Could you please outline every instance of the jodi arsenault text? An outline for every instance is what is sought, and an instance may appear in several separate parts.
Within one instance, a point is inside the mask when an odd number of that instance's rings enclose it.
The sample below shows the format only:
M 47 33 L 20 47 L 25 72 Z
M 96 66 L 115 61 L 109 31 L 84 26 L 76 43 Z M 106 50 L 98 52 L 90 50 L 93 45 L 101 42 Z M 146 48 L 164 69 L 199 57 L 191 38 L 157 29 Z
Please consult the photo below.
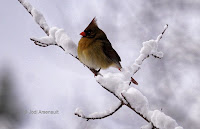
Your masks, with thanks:
M 37 114 L 42 114 L 40 115 L 44 114 L 46 115 L 51 114 L 49 115 L 59 114 L 59 111 L 58 110 L 52 111 L 38 110 L 30 110 L 25 112 L 27 113 L 25 114 L 34 114 L 32 115 Z

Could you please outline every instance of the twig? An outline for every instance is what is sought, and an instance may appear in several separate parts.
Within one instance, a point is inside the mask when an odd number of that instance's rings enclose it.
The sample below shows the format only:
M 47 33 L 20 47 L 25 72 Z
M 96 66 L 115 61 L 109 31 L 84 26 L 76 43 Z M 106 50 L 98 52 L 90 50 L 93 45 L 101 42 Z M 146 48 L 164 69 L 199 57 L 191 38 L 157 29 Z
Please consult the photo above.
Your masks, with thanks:
M 168 27 L 168 24 L 166 24 L 166 26 L 164 28 L 163 33 L 162 31 L 161 35 L 157 40 L 158 43 L 162 38 L 163 34 L 164 34 Z
M 77 114 L 77 116 L 87 120 L 87 121 L 90 120 L 102 119 L 110 116 L 116 112 L 124 105 L 122 101 L 121 101 L 120 105 L 119 105 L 113 110 L 111 110 L 113 111 L 103 116 L 97 117 L 91 117 L 83 115 L 84 114 L 75 113 L 76 116 Z
M 32 38 L 29 39 L 35 43 L 35 45 L 42 47 L 47 47 L 53 45 L 60 47 L 61 49 L 65 51 L 64 48 L 56 43 L 47 43 L 49 44 L 45 43 L 42 43 L 42 42 Z
M 166 24 L 164 28 L 164 29 L 161 34 L 157 37 L 156 42 L 157 43 L 161 40 L 163 35 L 167 29 L 168 28 L 168 24 Z M 140 69 L 140 67 L 139 66 L 135 66 L 138 68 L 133 72 L 133 75 L 137 73 Z M 141 63 L 140 66 L 142 64 L 144 60 L 148 58 L 150 55 L 147 55 L 147 56 L 143 58 Z M 156 55 L 152 54 L 151 54 L 153 57 L 161 59 L 161 58 Z M 132 82 L 131 80 L 129 83 L 129 85 L 131 85 L 131 81 Z M 132 80 L 132 76 L 131 79 Z
M 166 24 L 163 31 L 162 32 L 157 38 L 156 41 L 157 43 L 162 39 L 163 35 L 167 29 L 168 28 L 168 24 Z M 140 67 L 137 67 L 139 68 L 135 70 L 133 74 L 133 75 L 139 71 Z M 151 55 L 147 55 L 147 56 L 143 58 L 142 62 L 150 56 Z M 155 55 L 151 54 L 153 56 L 156 58 L 160 58 L 159 59 L 161 58 Z

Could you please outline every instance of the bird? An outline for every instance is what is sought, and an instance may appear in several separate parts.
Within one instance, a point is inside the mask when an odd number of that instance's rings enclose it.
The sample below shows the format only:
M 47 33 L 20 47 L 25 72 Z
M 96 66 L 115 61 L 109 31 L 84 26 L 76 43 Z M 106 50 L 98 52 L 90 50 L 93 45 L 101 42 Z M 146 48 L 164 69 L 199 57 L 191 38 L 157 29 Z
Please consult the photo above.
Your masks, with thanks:
M 96 22 L 96 18 L 93 18 L 93 19 L 91 22 L 84 31 L 79 34 L 83 36 L 82 37 L 78 44 L 78 57 L 82 63 L 83 63 L 90 68 L 97 69 L 106 69 L 110 67 L 111 66 L 118 68 L 120 71 L 122 67 L 120 63 L 121 59 L 117 53 L 113 48 L 105 33 L 98 27 Z
M 98 27 L 96 17 L 94 17 L 90 23 L 83 32 L 80 33 L 81 37 L 82 36 L 78 44 L 78 48 L 77 51 L 78 55 L 78 59 L 84 64 L 91 69 L 91 70 L 95 75 L 96 76 L 101 69 L 106 69 L 110 67 L 114 67 L 120 70 L 121 72 L 122 67 L 120 61 L 121 63 L 121 59 L 117 52 L 113 49 L 112 45 L 108 39 L 105 33 Z

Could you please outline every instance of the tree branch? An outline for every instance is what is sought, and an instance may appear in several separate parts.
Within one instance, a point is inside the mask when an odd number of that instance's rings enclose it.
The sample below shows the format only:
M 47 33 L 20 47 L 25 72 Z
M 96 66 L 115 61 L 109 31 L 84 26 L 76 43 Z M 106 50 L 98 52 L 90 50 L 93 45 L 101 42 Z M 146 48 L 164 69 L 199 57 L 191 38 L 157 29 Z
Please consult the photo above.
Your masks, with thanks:
M 29 39 L 35 43 L 35 45 L 42 47 L 47 47 L 53 45 L 60 47 L 61 49 L 65 51 L 64 48 L 56 43 L 43 43 L 40 41 L 34 38 L 31 38 Z
M 131 105 L 124 95 L 123 94 L 122 92 L 121 94 L 122 96 L 127 103 L 128 104 L 124 104 L 127 106 L 131 109 L 137 114 L 140 116 L 146 121 L 152 124 L 153 128 L 158 129 L 153 123 L 150 122 L 152 121 L 150 121 L 142 114 L 136 111 L 137 110 L 133 107 Z
M 24 0 L 18 0 L 24 7 L 34 19 L 36 22 L 47 35 L 49 35 L 49 27 L 47 23 L 46 22 L 46 21 L 41 13 L 34 8 L 32 7 L 33 6 L 26 1 Z M 36 16 L 37 14 L 37 18 Z M 42 23 L 41 21 L 42 19 Z
M 119 105 L 112 109 L 111 110 L 100 113 L 95 113 L 88 115 L 90 116 L 85 116 L 80 109 L 76 109 L 75 114 L 76 115 L 79 117 L 80 117 L 87 120 L 87 121 L 90 120 L 102 119 L 110 116 L 116 112 L 124 105 L 122 101 L 121 101 Z
M 158 127 L 158 125 L 155 125 L 153 120 L 152 122 L 150 118 L 153 117 L 157 115 L 152 116 L 148 116 L 151 117 L 149 118 L 146 117 L 140 112 L 135 109 L 134 105 L 131 104 L 134 102 L 128 100 L 124 93 L 128 92 L 130 88 L 128 84 L 129 80 L 133 74 L 134 75 L 140 68 L 140 66 L 145 59 L 149 57 L 149 55 L 153 55 L 160 58 L 163 56 L 163 53 L 157 51 L 158 43 L 162 37 L 168 26 L 169 25 L 166 25 L 164 31 L 158 36 L 156 40 L 152 40 L 144 42 L 139 56 L 135 61 L 134 65 L 130 67 L 129 67 L 120 73 L 115 74 L 113 73 L 109 73 L 103 76 L 100 74 L 98 74 L 102 76 L 98 76 L 97 75 L 96 80 L 101 86 L 120 100 L 120 104 L 113 110 L 111 110 L 107 113 L 104 114 L 100 116 L 93 116 L 87 117 L 78 111 L 74 113 L 76 115 L 83 118 L 88 120 L 91 119 L 102 119 L 106 117 L 110 116 L 120 109 L 123 105 L 125 105 L 131 109 L 144 119 L 146 121 L 150 123 L 152 123 L 153 128 L 162 128 L 162 126 Z M 48 36 L 44 38 L 49 40 L 47 44 L 44 40 L 45 39 L 38 40 L 34 38 L 30 39 L 37 45 L 42 47 L 46 47 L 51 45 L 55 45 L 61 47 L 64 51 L 68 53 L 80 61 L 77 56 L 77 46 L 68 36 L 64 31 L 63 29 L 53 28 L 49 28 L 42 14 L 32 7 L 29 3 L 24 0 L 18 0 L 33 17 L 36 22 Z M 141 94 L 138 90 L 134 89 L 135 90 L 137 94 L 132 94 L 129 97 L 136 95 L 136 99 L 138 93 Z M 144 104 L 147 104 L 143 95 L 142 98 L 144 102 Z M 90 68 L 86 66 L 90 71 L 94 73 L 93 69 L 90 69 Z M 165 116 L 167 115 L 161 114 Z M 144 107 L 147 108 L 147 106 Z M 138 105 L 141 106 L 143 105 Z M 155 112 L 158 113 L 160 112 Z

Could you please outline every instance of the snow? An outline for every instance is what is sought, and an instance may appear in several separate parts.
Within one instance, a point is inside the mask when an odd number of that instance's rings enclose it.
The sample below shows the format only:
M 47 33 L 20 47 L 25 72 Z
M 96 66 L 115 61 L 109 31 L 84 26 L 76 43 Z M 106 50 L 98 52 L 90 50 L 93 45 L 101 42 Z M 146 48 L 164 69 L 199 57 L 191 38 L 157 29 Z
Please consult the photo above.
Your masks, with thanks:
M 23 6 L 24 4 L 27 8 L 30 13 L 33 8 L 32 5 L 27 2 L 28 1 L 23 1 Z M 21 1 L 22 1 L 23 0 L 21 0 Z
M 73 55 L 73 56 L 77 56 L 77 46 L 65 32 L 64 29 L 60 29 L 56 27 L 49 28 L 48 24 L 47 24 L 45 19 L 43 15 L 29 4 L 29 3 L 23 0 L 19 0 L 26 9 L 30 12 L 34 19 L 36 23 L 40 25 L 40 27 L 44 29 L 48 36 L 43 37 L 38 39 L 36 38 L 31 38 L 42 43 L 45 43 L 46 45 L 51 44 L 56 44 L 60 46 L 64 49 L 66 53 L 69 53 Z
M 141 114 L 151 122 L 152 122 L 155 127 L 162 129 L 182 129 L 182 127 L 178 126 L 178 125 L 175 120 L 170 117 L 166 115 L 162 112 L 158 110 L 151 111 L 149 108 L 148 100 L 147 99 L 140 91 L 133 87 L 129 87 L 130 77 L 139 70 L 142 63 L 149 55 L 153 55 L 158 57 L 161 58 L 163 57 L 163 53 L 158 51 L 158 44 L 164 32 L 167 28 L 169 26 L 165 26 L 164 29 L 163 33 L 158 36 L 156 40 L 151 40 L 144 42 L 143 41 L 143 46 L 140 51 L 140 54 L 133 65 L 129 67 L 122 69 L 122 72 L 118 73 L 107 73 L 102 76 L 98 75 L 96 78 L 97 83 L 98 82 L 104 87 L 114 94 L 121 100 L 122 100 L 124 104 L 130 104 L 131 108 L 132 108 Z M 73 56 L 77 56 L 77 46 L 65 32 L 64 29 L 60 29 L 56 27 L 49 28 L 42 14 L 34 8 L 27 2 L 23 0 L 19 0 L 28 11 L 30 12 L 34 19 L 36 23 L 38 23 L 42 29 L 49 35 L 38 39 L 36 38 L 31 38 L 42 43 L 49 44 L 56 44 L 60 46 L 68 53 L 72 54 Z M 96 112 L 89 115 L 89 117 L 95 118 L 98 117 L 102 117 L 111 114 L 116 108 L 112 108 L 103 112 Z M 77 108 L 74 113 L 78 115 L 81 117 L 85 117 L 81 109 Z M 144 129 L 147 129 L 151 127 L 150 124 L 146 126 L 141 127 Z M 121 105 L 117 105 L 118 107 Z
M 155 39 L 157 40 L 152 40 L 154 39 L 147 41 L 143 42 L 143 46 L 140 51 L 140 55 L 138 57 L 135 61 L 133 65 L 126 68 L 125 67 L 126 72 L 124 73 L 130 73 L 132 74 L 128 76 L 130 76 L 134 75 L 140 68 L 142 64 L 142 63 L 147 57 L 151 55 L 155 56 L 159 58 L 162 58 L 164 54 L 162 53 L 164 52 L 158 51 L 158 44 L 163 35 L 163 33 L 162 34 L 158 35 L 159 36 Z M 168 25 L 165 25 L 164 30 L 163 32 L 165 32 L 166 28 L 167 30 Z
M 96 76 L 96 81 L 99 82 L 101 82 L 99 83 L 107 88 L 105 89 L 109 89 L 107 90 L 111 91 L 120 98 L 123 99 L 121 95 L 121 92 L 128 89 L 129 87 L 130 78 L 127 79 L 124 75 L 123 73 L 107 73 L 102 76 L 98 75 L 100 76 Z
M 24 0 L 19 0 L 20 3 L 21 1 L 21 3 L 33 17 L 36 23 L 40 25 L 45 31 L 46 32 L 50 31 L 49 30 L 49 28 L 48 24 L 47 24 L 45 19 L 43 15 L 38 11 L 34 8 L 33 8 L 31 4 Z
M 167 23 L 164 27 L 164 31 L 165 30 L 168 28 L 168 24 Z
M 149 111 L 149 115 L 148 117 L 155 126 L 162 129 L 174 129 L 178 126 L 175 120 L 170 117 L 166 115 L 162 112 L 158 110 L 153 110 L 155 111 Z
M 78 108 L 75 110 L 75 114 L 83 118 L 89 119 L 96 118 L 101 118 L 108 115 L 113 113 L 121 104 L 121 102 L 119 103 L 115 106 L 113 106 L 109 109 L 102 112 L 95 112 L 91 114 L 90 114 L 87 116 L 83 114 L 82 110 Z
M 183 129 L 183 127 L 179 126 L 174 129 Z
M 65 32 L 64 29 L 58 29 L 55 33 L 55 41 L 56 43 L 64 48 L 66 52 L 72 54 L 73 56 L 77 56 L 77 46 Z
M 153 55 L 159 57 L 159 58 L 163 57 L 163 53 L 158 51 L 158 43 L 162 37 L 161 33 L 157 38 L 156 40 L 151 40 L 144 42 L 143 43 L 143 47 L 141 48 L 139 57 L 135 60 L 135 62 L 131 67 L 127 67 L 122 69 L 122 72 L 116 73 L 111 73 L 109 72 L 103 75 L 104 76 L 99 75 L 95 77 L 97 82 L 99 82 L 103 87 L 107 89 L 114 94 L 121 100 L 126 104 L 130 104 L 131 107 L 146 118 L 153 123 L 153 125 L 159 128 L 164 129 L 180 129 L 183 127 L 177 127 L 178 125 L 175 120 L 170 117 L 166 115 L 162 112 L 158 110 L 154 110 L 154 111 L 149 110 L 149 106 L 147 98 L 138 90 L 136 88 L 132 87 L 129 86 L 131 76 L 139 70 L 142 63 L 149 55 Z M 60 46 L 68 53 L 72 54 L 73 56 L 77 56 L 77 46 L 65 32 L 64 29 L 60 29 L 56 27 L 53 27 L 49 29 L 49 36 L 43 37 L 39 39 L 33 38 L 37 41 L 47 44 L 56 44 Z M 75 110 L 75 114 L 83 118 L 97 118 L 106 116 L 112 113 L 117 108 L 112 108 L 103 112 L 95 112 L 86 117 L 83 113 L 81 109 L 78 108 Z M 41 15 L 36 11 L 32 10 L 34 15 L 36 15 L 34 19 L 38 22 L 38 24 L 45 24 L 44 20 L 42 20 L 43 15 Z M 141 127 L 144 129 L 146 129 L 150 128 L 150 125 L 149 125 Z
M 38 41 L 42 43 L 44 43 L 48 45 L 49 43 L 49 45 L 52 44 L 56 44 L 60 46 L 62 46 L 62 48 L 66 51 L 64 52 L 69 53 L 73 55 L 73 56 L 77 56 L 77 46 L 65 32 L 64 29 L 60 29 L 56 27 L 51 27 L 53 28 L 50 28 L 49 32 L 49 36 L 47 36 L 39 38 L 32 38 L 33 40 Z
M 77 108 L 76 107 L 75 114 L 77 114 L 81 117 L 84 117 L 83 112 L 81 109 Z
M 46 21 L 41 13 L 34 8 L 32 8 L 31 13 L 32 14 L 35 21 L 37 23 L 44 28 L 46 29 L 44 30 L 49 30 L 49 28 L 46 22 Z
M 141 129 L 152 129 L 152 125 L 153 124 L 149 123 L 148 124 L 141 127 Z
M 140 54 L 138 58 L 135 60 L 135 64 L 137 65 L 141 65 L 143 60 L 149 55 Z
M 138 112 L 139 112 L 145 116 L 146 118 L 146 113 L 147 115 L 149 109 L 148 105 L 148 101 L 146 97 L 138 90 L 136 88 L 130 87 L 127 91 L 122 93 L 123 95 L 129 103 L 131 106 L 132 107 Z
M 152 112 L 149 108 L 149 106 L 147 98 L 138 90 L 135 88 L 131 87 L 125 92 L 124 90 L 122 93 L 123 95 L 131 106 L 133 108 L 138 112 L 141 114 L 150 121 L 158 128 L 163 129 L 176 129 L 174 128 L 180 129 L 183 127 L 177 127 L 178 125 L 175 120 L 170 117 L 166 115 L 162 112 L 158 110 L 153 110 Z M 146 129 L 146 126 L 145 127 Z
M 113 107 L 108 110 L 103 111 L 105 112 L 95 112 L 89 115 L 88 117 L 93 118 L 100 118 L 112 113 L 115 109 L 115 107 Z M 119 106 L 118 104 L 117 108 Z
M 149 55 L 153 55 L 157 57 L 162 58 L 163 57 L 163 53 L 159 51 L 158 50 L 158 44 L 163 34 L 161 34 L 155 39 L 157 40 L 151 40 L 143 42 L 143 46 L 140 51 L 140 54 L 132 66 L 128 67 L 122 69 L 122 72 L 118 73 L 107 73 L 102 76 L 98 75 L 96 78 L 97 82 L 98 82 L 104 87 L 113 93 L 121 100 L 126 104 L 130 104 L 131 107 L 137 112 L 146 118 L 151 122 L 152 122 L 155 127 L 162 129 L 179 129 L 183 128 L 179 126 L 178 125 L 175 120 L 170 117 L 166 115 L 162 112 L 158 110 L 151 111 L 149 108 L 148 100 L 147 99 L 140 91 L 133 87 L 129 87 L 130 77 L 139 70 L 142 63 Z M 92 114 L 93 117 L 97 117 L 108 114 L 110 112 L 104 112 L 102 113 L 96 113 Z M 152 126 L 148 125 L 146 126 L 141 127 L 144 129 L 152 128 L 150 127 Z M 165 27 L 163 32 L 167 29 L 167 25 Z
M 139 70 L 142 63 L 149 55 L 153 54 L 160 57 L 160 59 L 163 55 L 162 52 L 159 52 L 157 51 L 158 47 L 158 43 L 163 34 L 160 34 L 157 38 L 156 40 L 151 40 L 143 42 L 143 46 L 140 51 L 140 54 L 131 67 L 126 67 L 122 69 L 122 72 L 118 73 L 107 73 L 102 76 L 97 76 L 96 79 L 101 85 L 106 86 L 106 88 L 115 93 L 115 95 L 116 95 L 122 99 L 124 98 L 121 96 L 122 91 L 127 90 L 130 88 L 129 85 L 130 79 L 134 73 L 135 73 Z M 132 88 L 130 91 L 133 90 Z

